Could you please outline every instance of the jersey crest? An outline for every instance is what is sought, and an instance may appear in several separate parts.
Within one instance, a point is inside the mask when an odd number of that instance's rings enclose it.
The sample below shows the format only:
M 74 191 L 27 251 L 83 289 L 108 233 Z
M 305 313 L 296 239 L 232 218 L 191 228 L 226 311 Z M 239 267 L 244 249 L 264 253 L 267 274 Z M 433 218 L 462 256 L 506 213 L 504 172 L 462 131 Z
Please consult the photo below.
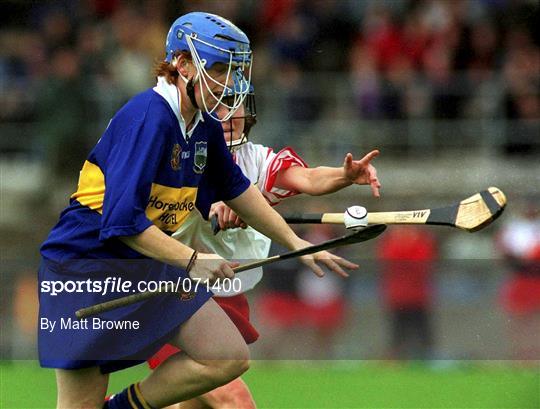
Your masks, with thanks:
M 172 151 L 170 163 L 172 168 L 174 171 L 178 171 L 180 168 L 180 160 L 181 148 L 179 144 L 174 144 Z
M 203 173 L 206 165 L 207 159 L 207 142 L 196 142 L 195 147 L 194 165 L 193 169 L 195 173 L 199 174 Z

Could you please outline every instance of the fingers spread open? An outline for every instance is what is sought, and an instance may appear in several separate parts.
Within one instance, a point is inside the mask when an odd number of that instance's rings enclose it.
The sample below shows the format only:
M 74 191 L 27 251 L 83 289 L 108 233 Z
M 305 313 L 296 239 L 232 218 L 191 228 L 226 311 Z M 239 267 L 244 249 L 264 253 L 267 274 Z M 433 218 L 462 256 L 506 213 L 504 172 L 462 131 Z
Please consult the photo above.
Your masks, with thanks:
M 370 184 L 373 196 L 377 198 L 381 197 L 380 196 L 380 186 L 381 186 L 377 179 L 374 179 Z
M 346 168 L 350 168 L 352 166 L 353 158 L 352 154 L 351 153 L 347 153 L 344 161 L 344 165 Z
M 323 270 L 317 265 L 313 259 L 309 258 L 311 259 L 306 260 L 305 263 L 318 277 L 323 277 L 325 274 Z
M 322 260 L 321 260 L 327 267 L 327 268 L 344 278 L 349 277 L 349 274 L 343 270 L 342 266 L 338 263 L 336 259 L 327 258 Z
M 353 263 L 343 258 L 336 256 L 334 256 L 333 259 L 337 264 L 344 268 L 346 268 L 350 270 L 355 270 L 359 268 L 359 265 L 355 263 Z
M 377 156 L 378 156 L 380 152 L 377 150 L 373 150 L 364 156 L 361 160 L 361 162 L 367 164 Z
M 371 187 L 372 193 L 374 197 L 380 197 L 380 193 L 379 188 L 380 190 L 381 185 L 377 176 L 377 172 L 375 168 L 371 164 L 368 169 L 369 178 L 369 182 Z

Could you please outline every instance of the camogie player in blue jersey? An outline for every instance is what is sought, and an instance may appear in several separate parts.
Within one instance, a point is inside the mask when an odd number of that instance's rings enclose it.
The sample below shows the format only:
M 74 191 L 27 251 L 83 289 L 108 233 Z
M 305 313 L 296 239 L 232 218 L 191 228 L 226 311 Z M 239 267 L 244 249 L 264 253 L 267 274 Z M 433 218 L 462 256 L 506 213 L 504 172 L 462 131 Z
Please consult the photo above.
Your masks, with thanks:
M 248 139 L 249 132 L 256 121 L 255 96 L 252 85 L 244 103 L 230 120 L 222 123 L 225 139 L 234 160 L 244 174 L 261 192 L 270 205 L 275 206 L 285 199 L 301 193 L 316 195 L 328 194 L 351 185 L 370 185 L 373 195 L 379 197 L 380 184 L 375 167 L 370 162 L 379 154 L 378 150 L 373 150 L 359 160 L 354 160 L 351 153 L 346 154 L 342 168 L 322 166 L 310 168 L 292 148 L 286 147 L 275 153 L 271 148 L 255 143 Z M 262 259 L 268 257 L 271 240 L 247 225 L 223 202 L 212 204 L 210 215 L 215 215 L 222 231 L 216 235 L 212 225 L 197 213 L 191 213 L 172 237 L 200 251 L 216 253 L 227 259 L 241 260 Z M 233 321 L 248 344 L 255 342 L 260 335 L 250 320 L 250 308 L 245 293 L 254 288 L 262 278 L 263 273 L 261 267 L 235 274 L 234 281 L 241 284 L 234 288 L 225 285 L 213 287 L 214 299 Z M 240 377 L 197 398 L 174 405 L 169 409 L 220 409 L 224 408 L 253 409 L 256 405 L 247 386 Z M 155 369 L 169 358 L 180 352 L 178 348 L 167 344 L 148 360 L 150 368 Z M 224 105 L 217 110 L 218 117 L 223 117 L 229 113 Z M 279 305 L 294 309 L 294 304 L 284 304 L 284 299 L 279 299 Z M 287 315 L 284 309 L 277 314 Z M 332 313 L 327 307 L 325 313 Z M 324 310 L 318 309 L 317 314 Z
M 86 320 L 76 320 L 74 313 L 77 309 L 142 290 L 152 282 L 210 280 L 232 276 L 234 264 L 214 254 L 200 254 L 170 236 L 194 210 L 207 217 L 212 203 L 223 201 L 251 226 L 292 250 L 310 246 L 308 242 L 297 237 L 234 163 L 226 146 L 221 125 L 211 113 L 225 105 L 228 112 L 220 121 L 228 120 L 241 105 L 250 88 L 251 52 L 249 41 L 245 34 L 229 21 L 211 14 L 196 12 L 182 16 L 173 23 L 167 37 L 165 67 L 172 68 L 173 82 L 159 76 L 156 86 L 132 98 L 112 119 L 103 135 L 86 160 L 81 171 L 77 190 L 41 248 L 42 262 L 39 271 L 39 356 L 42 367 L 56 368 L 59 408 L 158 408 L 202 394 L 239 376 L 248 368 L 249 353 L 245 342 L 233 323 L 211 298 L 212 294 L 204 285 L 180 295 L 163 295 Z M 170 358 L 146 378 L 115 395 L 103 405 L 108 383 L 108 373 L 143 362 L 166 343 L 180 347 L 183 352 Z M 358 268 L 354 264 L 325 252 L 301 258 L 318 275 L 324 274 L 318 262 L 344 276 L 343 268 Z M 234 94 L 232 101 L 224 100 L 224 94 Z

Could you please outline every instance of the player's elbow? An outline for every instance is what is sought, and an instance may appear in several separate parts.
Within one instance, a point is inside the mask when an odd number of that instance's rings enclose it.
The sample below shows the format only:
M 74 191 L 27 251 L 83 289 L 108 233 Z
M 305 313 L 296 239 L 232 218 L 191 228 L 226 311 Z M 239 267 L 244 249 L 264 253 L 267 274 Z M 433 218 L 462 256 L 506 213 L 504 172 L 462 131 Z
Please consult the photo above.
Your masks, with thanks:
M 320 184 L 322 183 L 314 180 L 307 183 L 305 183 L 296 191 L 312 196 L 321 196 L 327 193 L 328 193 L 328 189 L 326 189 L 324 184 Z
M 324 195 L 329 192 L 324 190 L 313 187 L 312 189 L 307 189 L 304 193 L 311 196 L 320 196 Z
M 305 169 L 305 173 L 301 185 L 301 192 L 311 196 L 321 196 L 326 194 L 331 193 L 335 190 L 333 185 L 319 168 L 311 168 Z
M 320 180 L 316 180 L 315 178 L 309 177 L 299 183 L 291 190 L 312 196 L 318 196 L 325 195 L 326 191 Z

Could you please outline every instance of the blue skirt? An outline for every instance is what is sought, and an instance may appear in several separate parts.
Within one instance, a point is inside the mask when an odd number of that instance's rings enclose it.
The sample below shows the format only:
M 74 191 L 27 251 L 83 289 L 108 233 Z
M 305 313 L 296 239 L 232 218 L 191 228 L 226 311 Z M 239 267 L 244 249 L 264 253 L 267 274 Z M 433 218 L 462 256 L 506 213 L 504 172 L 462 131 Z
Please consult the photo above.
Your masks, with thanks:
M 141 282 L 145 289 L 150 282 L 170 281 L 177 282 L 179 276 L 186 290 L 187 276 L 184 270 L 152 260 L 71 260 L 59 263 L 43 258 L 39 270 L 39 295 L 38 348 L 41 367 L 72 369 L 98 366 L 106 373 L 126 368 L 144 362 L 174 336 L 180 325 L 190 318 L 212 295 L 204 285 L 198 286 L 197 291 L 189 294 L 161 294 L 147 300 L 81 320 L 76 318 L 75 313 L 78 309 L 139 292 Z

